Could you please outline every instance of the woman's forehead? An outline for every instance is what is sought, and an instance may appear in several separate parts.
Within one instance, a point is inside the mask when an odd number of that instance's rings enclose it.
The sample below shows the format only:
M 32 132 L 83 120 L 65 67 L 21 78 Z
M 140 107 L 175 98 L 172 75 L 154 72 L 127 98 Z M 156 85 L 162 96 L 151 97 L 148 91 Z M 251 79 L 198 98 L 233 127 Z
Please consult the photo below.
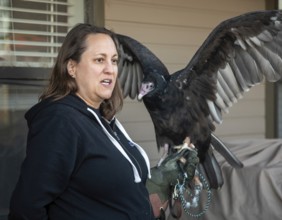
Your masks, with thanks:
M 109 35 L 105 34 L 99 34 L 101 33 L 97 34 L 91 34 L 87 36 L 85 43 L 86 48 L 84 52 L 94 54 L 92 55 L 104 54 L 105 56 L 109 56 L 114 57 L 112 56 L 117 56 L 118 54 L 116 47 L 116 46 L 113 40 Z

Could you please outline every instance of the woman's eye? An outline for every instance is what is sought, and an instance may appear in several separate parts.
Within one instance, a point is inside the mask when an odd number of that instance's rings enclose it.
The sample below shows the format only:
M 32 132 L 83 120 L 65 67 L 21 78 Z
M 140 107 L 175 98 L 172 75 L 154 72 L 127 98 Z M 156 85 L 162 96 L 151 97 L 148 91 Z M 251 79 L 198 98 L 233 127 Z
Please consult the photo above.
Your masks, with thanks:
M 102 58 L 98 58 L 94 60 L 96 61 L 94 62 L 101 63 L 105 60 Z
M 118 63 L 118 59 L 113 59 L 112 62 L 113 64 L 117 64 Z

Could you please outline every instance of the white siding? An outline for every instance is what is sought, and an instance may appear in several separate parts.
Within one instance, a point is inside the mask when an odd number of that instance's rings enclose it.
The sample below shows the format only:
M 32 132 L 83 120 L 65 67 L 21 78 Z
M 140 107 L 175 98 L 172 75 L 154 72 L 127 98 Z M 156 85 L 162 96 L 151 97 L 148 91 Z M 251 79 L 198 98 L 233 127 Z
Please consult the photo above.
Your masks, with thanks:
M 105 0 L 105 20 L 106 27 L 111 29 L 118 33 L 128 35 L 142 42 L 154 52 L 167 66 L 171 73 L 185 66 L 207 36 L 215 26 L 225 19 L 235 16 L 245 12 L 264 9 L 265 5 L 264 0 L 175 0 Z M 218 125 L 216 134 L 225 140 L 237 138 L 251 138 L 264 137 L 265 130 L 264 89 L 264 84 L 254 88 L 241 100 L 231 108 L 229 114 L 224 115 L 224 120 L 222 125 Z M 134 140 L 135 140 L 147 150 L 153 163 L 159 158 L 156 148 L 154 130 L 151 120 L 143 104 L 136 101 L 127 99 L 122 113 L 118 116 Z

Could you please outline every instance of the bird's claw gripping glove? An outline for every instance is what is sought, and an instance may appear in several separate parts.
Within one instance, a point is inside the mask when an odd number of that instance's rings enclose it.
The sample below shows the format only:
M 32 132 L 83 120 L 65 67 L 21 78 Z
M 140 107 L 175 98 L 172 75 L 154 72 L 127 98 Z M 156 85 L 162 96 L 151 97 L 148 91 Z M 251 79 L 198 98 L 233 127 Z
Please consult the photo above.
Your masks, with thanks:
M 159 216 L 160 210 L 164 207 L 166 202 L 171 198 L 171 190 L 178 181 L 182 181 L 185 174 L 182 172 L 185 172 L 187 176 L 187 180 L 185 180 L 189 182 L 194 178 L 196 168 L 199 162 L 199 159 L 197 155 L 197 151 L 195 149 L 185 148 L 177 152 L 170 155 L 158 166 L 151 168 L 151 179 L 148 179 L 146 185 L 150 195 L 150 198 L 155 216 Z

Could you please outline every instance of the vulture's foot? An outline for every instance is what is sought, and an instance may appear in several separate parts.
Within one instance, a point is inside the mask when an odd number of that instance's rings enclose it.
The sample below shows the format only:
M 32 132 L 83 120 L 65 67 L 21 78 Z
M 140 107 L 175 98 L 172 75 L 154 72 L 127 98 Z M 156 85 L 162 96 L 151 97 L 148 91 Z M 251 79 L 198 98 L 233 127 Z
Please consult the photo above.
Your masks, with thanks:
M 177 152 L 179 152 L 186 149 L 191 150 L 195 150 L 195 145 L 191 142 L 190 137 L 186 137 L 183 143 L 183 145 L 176 146 L 173 148 L 179 151 Z M 195 174 L 192 180 L 192 181 L 194 188 L 195 192 L 198 192 L 199 189 L 201 190 L 199 192 L 202 191 L 203 187 L 202 181 L 201 183 L 198 173 L 197 169 L 196 171 L 195 169 Z
M 195 150 L 195 147 L 193 143 L 192 144 L 189 137 L 186 137 L 182 145 L 174 146 L 173 148 L 179 152 L 186 149 L 191 150 Z

